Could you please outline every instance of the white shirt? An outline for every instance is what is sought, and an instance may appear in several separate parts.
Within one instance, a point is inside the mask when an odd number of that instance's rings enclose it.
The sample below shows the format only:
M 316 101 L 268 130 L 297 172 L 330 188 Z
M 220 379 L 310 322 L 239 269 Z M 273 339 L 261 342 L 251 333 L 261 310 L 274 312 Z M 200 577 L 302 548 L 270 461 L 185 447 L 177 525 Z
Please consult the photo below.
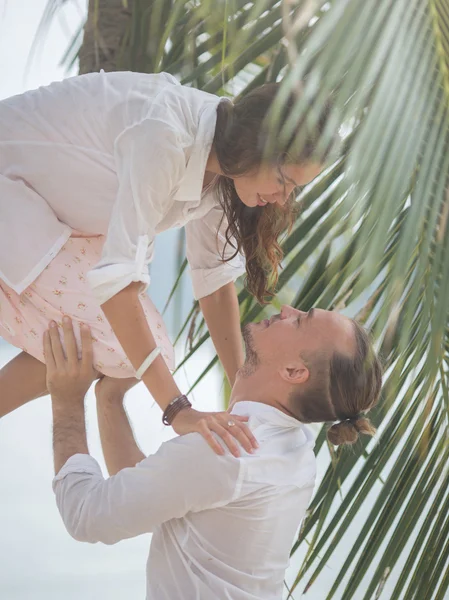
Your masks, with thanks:
M 295 419 L 268 405 L 246 401 L 235 404 L 231 413 L 250 416 L 249 425 L 260 445 L 254 454 L 248 454 L 242 449 L 242 457 L 236 458 L 227 451 L 224 456 L 217 456 L 199 434 L 189 434 L 164 443 L 157 453 L 105 480 L 98 464 L 91 456 L 78 454 L 70 458 L 55 477 L 53 485 L 58 507 L 68 532 L 79 541 L 110 544 L 144 533 L 153 532 L 147 568 L 147 600 L 281 600 L 284 576 L 295 534 L 304 516 L 312 495 L 316 473 L 316 460 L 313 452 L 314 440 L 309 429 Z
M 224 99 L 180 84 L 169 74 L 109 73 L 100 72 L 71 78 L 0 102 L 0 277 L 18 293 L 22 292 L 42 271 L 62 247 L 73 229 L 87 233 L 107 235 L 102 260 L 87 276 L 100 305 L 134 280 L 149 285 L 148 264 L 152 259 L 155 236 L 166 229 L 187 225 L 187 255 L 191 266 L 195 298 L 200 298 L 233 281 L 245 271 L 243 258 L 239 255 L 230 263 L 223 263 L 220 254 L 224 244 L 225 220 L 217 243 L 216 234 L 223 212 L 213 191 L 202 195 L 204 173 L 215 130 L 217 104 Z

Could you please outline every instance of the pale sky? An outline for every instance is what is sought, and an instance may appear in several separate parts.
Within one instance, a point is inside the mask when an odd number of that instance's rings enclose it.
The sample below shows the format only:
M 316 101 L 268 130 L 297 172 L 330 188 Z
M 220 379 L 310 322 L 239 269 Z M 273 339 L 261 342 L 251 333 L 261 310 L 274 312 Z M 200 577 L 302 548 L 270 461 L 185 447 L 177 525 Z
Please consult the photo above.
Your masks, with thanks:
M 48 0 L 0 0 L 0 99 L 23 92 L 65 77 L 65 70 L 58 65 L 70 38 L 70 34 L 76 31 L 86 7 L 86 0 L 69 0 L 65 2 L 65 6 L 57 13 L 48 32 L 42 40 L 34 54 L 33 60 L 26 76 L 25 69 L 35 35 Z

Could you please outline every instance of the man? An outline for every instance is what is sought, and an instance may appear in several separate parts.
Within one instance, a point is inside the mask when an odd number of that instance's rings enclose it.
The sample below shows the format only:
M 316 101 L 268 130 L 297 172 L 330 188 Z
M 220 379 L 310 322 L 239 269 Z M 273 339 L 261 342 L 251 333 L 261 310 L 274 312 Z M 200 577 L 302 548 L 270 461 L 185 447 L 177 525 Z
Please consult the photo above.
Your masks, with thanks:
M 223 456 L 216 455 L 199 434 L 189 434 L 164 443 L 157 453 L 146 458 L 136 444 L 122 402 L 112 399 L 98 407 L 101 438 L 106 462 L 111 477 L 105 480 L 98 464 L 88 453 L 84 416 L 84 396 L 94 376 L 89 329 L 82 330 L 82 356 L 79 360 L 71 324 L 64 322 L 65 358 L 55 323 L 44 338 L 47 367 L 47 385 L 53 399 L 55 479 L 53 484 L 59 510 L 69 533 L 77 540 L 110 544 L 144 533 L 153 532 L 147 571 L 147 600 L 265 600 L 281 599 L 284 577 L 294 536 L 303 518 L 312 495 L 316 471 L 313 436 L 301 421 L 323 420 L 350 419 L 338 425 L 355 428 L 362 412 L 374 405 L 379 394 L 378 363 L 363 331 L 355 322 L 336 313 L 315 309 L 305 313 L 284 305 L 279 315 L 244 328 L 246 359 L 232 391 L 228 428 L 237 427 L 232 415 L 249 415 L 249 426 L 260 445 L 254 453 L 242 451 L 235 457 L 226 447 Z M 355 402 L 350 410 L 347 405 L 348 399 Z

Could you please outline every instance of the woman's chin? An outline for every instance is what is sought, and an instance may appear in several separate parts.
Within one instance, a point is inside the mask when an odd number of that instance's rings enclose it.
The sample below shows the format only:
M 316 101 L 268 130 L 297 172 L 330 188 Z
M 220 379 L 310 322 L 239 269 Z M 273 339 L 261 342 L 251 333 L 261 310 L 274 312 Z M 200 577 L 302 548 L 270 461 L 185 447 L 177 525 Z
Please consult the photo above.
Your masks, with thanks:
M 240 199 L 245 206 L 249 208 L 256 208 L 258 205 L 258 199 L 257 197 L 254 199 L 248 199 L 242 200 L 242 198 L 240 198 Z

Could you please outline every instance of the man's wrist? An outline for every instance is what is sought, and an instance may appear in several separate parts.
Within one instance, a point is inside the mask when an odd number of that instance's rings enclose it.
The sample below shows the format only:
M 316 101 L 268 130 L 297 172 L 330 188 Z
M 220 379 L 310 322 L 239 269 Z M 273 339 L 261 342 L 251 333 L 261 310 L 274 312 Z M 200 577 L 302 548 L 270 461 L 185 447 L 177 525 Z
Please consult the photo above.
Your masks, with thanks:
M 77 393 L 68 393 L 66 394 L 51 394 L 51 399 L 53 404 L 57 406 L 63 406 L 84 405 L 85 395 Z
M 57 400 L 52 402 L 53 422 L 53 442 L 55 471 L 56 475 L 69 458 L 75 454 L 88 454 L 85 419 L 84 397 L 80 402 L 80 395 L 72 396 L 70 404 L 64 398 L 64 403 L 58 404 Z

